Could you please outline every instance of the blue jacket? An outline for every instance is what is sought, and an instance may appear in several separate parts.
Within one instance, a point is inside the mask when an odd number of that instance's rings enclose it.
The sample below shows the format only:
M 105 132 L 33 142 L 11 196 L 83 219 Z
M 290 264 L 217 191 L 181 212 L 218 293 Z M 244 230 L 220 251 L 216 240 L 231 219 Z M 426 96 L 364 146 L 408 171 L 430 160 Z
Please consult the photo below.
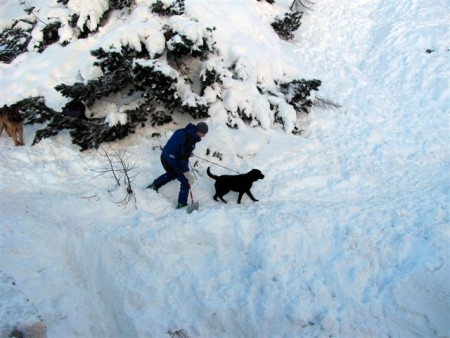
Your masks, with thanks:
M 198 136 L 196 126 L 190 123 L 184 128 L 176 130 L 162 150 L 162 156 L 175 171 L 179 174 L 189 171 L 189 163 L 188 161 L 195 147 L 196 143 L 202 139 Z

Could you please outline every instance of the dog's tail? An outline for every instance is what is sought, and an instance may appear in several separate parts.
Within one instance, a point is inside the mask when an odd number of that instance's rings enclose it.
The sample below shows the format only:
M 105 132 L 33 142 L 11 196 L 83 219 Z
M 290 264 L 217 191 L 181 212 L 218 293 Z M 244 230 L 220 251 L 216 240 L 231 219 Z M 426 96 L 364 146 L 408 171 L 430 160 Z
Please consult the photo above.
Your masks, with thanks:
M 217 180 L 218 176 L 212 174 L 210 170 L 210 166 L 209 168 L 208 166 L 207 171 L 208 176 L 216 180 Z

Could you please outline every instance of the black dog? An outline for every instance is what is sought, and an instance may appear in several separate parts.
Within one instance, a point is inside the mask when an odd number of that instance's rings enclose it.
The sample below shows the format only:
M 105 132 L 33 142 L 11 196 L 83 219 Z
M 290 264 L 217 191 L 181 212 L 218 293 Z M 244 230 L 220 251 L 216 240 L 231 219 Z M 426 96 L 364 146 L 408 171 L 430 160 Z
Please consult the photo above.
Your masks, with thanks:
M 86 110 L 86 107 L 84 103 L 78 100 L 74 99 L 66 104 L 63 109 L 62 112 L 64 116 L 75 119 L 87 120 L 87 118 L 85 114 Z
M 219 176 L 213 175 L 210 171 L 210 167 L 208 167 L 207 172 L 208 176 L 209 176 L 217 181 L 215 183 L 216 193 L 213 198 L 217 201 L 217 198 L 220 198 L 223 202 L 227 203 L 227 201 L 223 199 L 224 195 L 231 191 L 235 191 L 239 193 L 238 199 L 237 203 L 240 203 L 244 193 L 246 193 L 254 202 L 259 201 L 254 198 L 250 191 L 253 183 L 259 179 L 263 179 L 264 177 L 260 170 L 254 169 L 245 174 L 237 175 L 225 175 Z

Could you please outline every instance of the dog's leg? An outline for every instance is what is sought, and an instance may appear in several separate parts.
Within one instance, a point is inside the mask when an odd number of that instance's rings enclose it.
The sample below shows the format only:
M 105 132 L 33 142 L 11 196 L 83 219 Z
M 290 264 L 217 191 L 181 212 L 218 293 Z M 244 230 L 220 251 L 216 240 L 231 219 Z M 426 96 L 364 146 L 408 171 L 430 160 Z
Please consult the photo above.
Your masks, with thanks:
M 3 119 L 1 119 L 0 122 L 0 136 L 5 128 L 5 125 Z
M 248 191 L 246 191 L 247 194 L 251 199 L 252 200 L 255 202 L 260 201 L 256 199 L 255 199 L 253 195 L 251 193 L 249 189 Z
M 12 138 L 14 142 L 15 146 L 19 146 L 18 136 L 17 138 L 18 131 L 16 126 L 10 123 L 10 128 L 7 129 L 10 129 L 10 135 Z
M 12 139 L 13 137 L 11 131 L 12 126 L 11 125 L 10 123 L 6 122 L 5 123 L 5 128 L 7 135 L 11 137 Z
M 214 200 L 217 201 L 218 201 L 218 198 L 225 203 L 227 203 L 227 201 L 223 199 L 223 198 L 222 196 L 218 196 L 217 192 L 213 197 Z
M 24 144 L 23 137 L 23 126 L 21 123 L 18 128 L 19 144 L 21 146 L 25 145 Z

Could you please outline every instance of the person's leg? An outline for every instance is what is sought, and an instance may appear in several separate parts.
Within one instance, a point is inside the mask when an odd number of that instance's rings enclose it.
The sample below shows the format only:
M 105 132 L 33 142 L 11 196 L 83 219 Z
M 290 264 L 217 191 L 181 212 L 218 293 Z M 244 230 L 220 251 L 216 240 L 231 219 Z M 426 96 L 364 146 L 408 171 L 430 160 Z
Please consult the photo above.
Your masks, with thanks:
M 186 177 L 182 174 L 176 177 L 177 179 L 180 183 L 180 189 L 178 199 L 178 207 L 183 207 L 187 205 L 188 196 L 190 188 L 190 186 Z
M 173 180 L 177 177 L 177 175 L 164 158 L 161 155 L 161 162 L 163 167 L 166 172 L 153 181 L 153 183 L 149 186 L 157 191 L 160 187 Z
M 156 179 L 154 180 L 153 185 L 156 189 L 157 190 L 162 186 L 176 178 L 177 177 L 172 174 L 167 172 L 163 174 Z

